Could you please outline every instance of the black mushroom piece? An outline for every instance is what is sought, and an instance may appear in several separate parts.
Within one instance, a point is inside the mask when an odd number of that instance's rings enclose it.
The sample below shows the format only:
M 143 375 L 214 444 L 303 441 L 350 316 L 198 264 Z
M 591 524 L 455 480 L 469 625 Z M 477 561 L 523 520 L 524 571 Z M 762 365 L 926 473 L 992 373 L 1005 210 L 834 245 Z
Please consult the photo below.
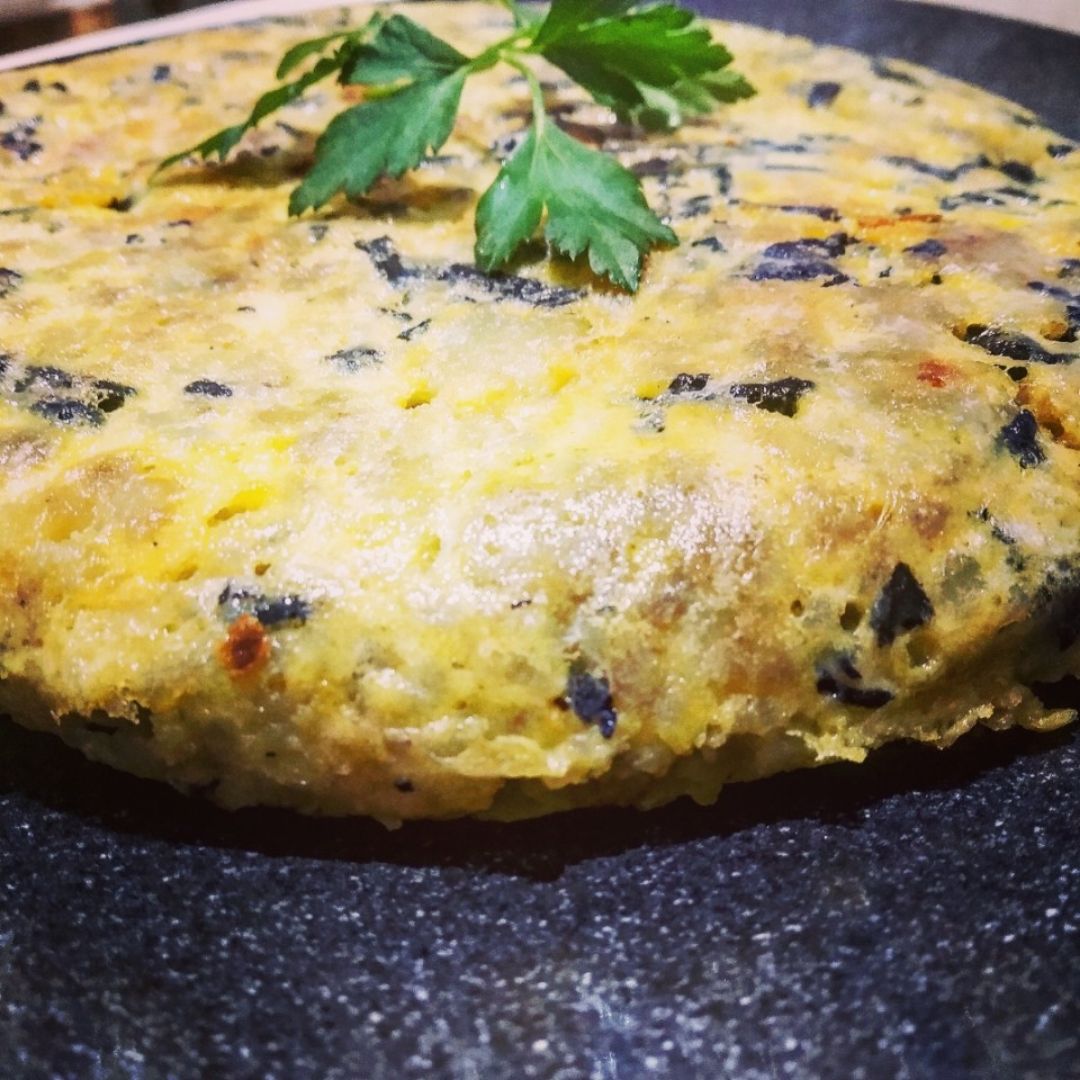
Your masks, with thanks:
M 935 613 L 932 603 L 907 564 L 899 561 L 873 604 L 870 612 L 869 621 L 878 645 L 883 647 L 892 644 L 899 635 L 915 629 L 930 621 Z
M 1047 152 L 1049 156 L 1056 159 L 1065 157 L 1071 153 L 1076 149 L 1075 145 L 1067 143 L 1052 143 L 1047 146 Z
M 0 148 L 12 152 L 20 161 L 27 162 L 44 149 L 43 144 L 35 138 L 41 118 L 32 120 L 22 121 L 0 135 Z
M 693 374 L 689 373 L 679 373 L 670 382 L 666 392 L 670 395 L 677 396 L 700 393 L 706 390 L 710 376 L 706 373 Z
M 904 249 L 906 253 L 914 255 L 921 258 L 939 258 L 947 253 L 947 248 L 945 244 L 935 238 L 931 238 Z
M 604 738 L 611 738 L 615 732 L 618 718 L 607 677 L 592 675 L 582 663 L 578 662 L 571 666 L 564 695 L 560 702 L 563 706 L 568 707 L 586 724 L 595 724 Z
M 303 625 L 310 618 L 313 608 L 309 601 L 295 594 L 270 596 L 242 587 L 238 588 L 229 583 L 218 597 L 218 605 L 223 618 L 231 622 L 243 615 L 253 615 L 261 625 L 269 629 L 285 624 Z
M 889 703 L 894 697 L 892 692 L 883 688 L 874 688 L 858 685 L 862 680 L 862 675 L 847 655 L 841 655 L 818 665 L 816 672 L 816 688 L 819 694 L 830 697 L 843 704 L 868 709 L 878 709 Z
M 831 263 L 822 259 L 807 258 L 797 261 L 764 260 L 749 275 L 751 281 L 759 282 L 766 281 L 803 282 L 824 278 L 824 285 L 840 285 L 851 279 Z
M 1033 184 L 1039 179 L 1033 168 L 1028 164 L 1014 160 L 1007 160 L 997 166 L 998 170 L 1009 179 L 1022 184 Z
M 822 255 L 834 258 L 844 255 L 848 246 L 854 241 L 844 232 L 836 232 L 823 239 L 813 238 L 806 238 L 790 241 L 782 241 L 771 244 L 763 252 L 763 258 L 797 261 L 818 258 Z
M 794 377 L 786 377 L 781 379 L 769 382 L 732 384 L 727 391 L 733 399 L 753 405 L 761 410 L 789 417 L 795 417 L 801 398 L 816 386 L 812 381 Z
M 997 437 L 998 444 L 1015 457 L 1022 468 L 1033 468 L 1047 459 L 1038 437 L 1038 424 L 1033 414 L 1028 410 L 1021 410 L 1011 421 L 1002 428 Z
M 50 397 L 35 401 L 30 407 L 31 412 L 56 425 L 68 427 L 98 427 L 104 423 L 105 417 L 101 410 L 78 399 Z
M 1010 186 L 998 187 L 998 188 L 964 192 L 942 198 L 939 203 L 941 209 L 947 211 L 955 210 L 963 206 L 1007 207 L 1012 203 L 1032 203 L 1038 201 L 1038 196 L 1024 189 Z
M 810 88 L 807 94 L 807 103 L 810 108 L 821 108 L 831 106 L 843 88 L 841 84 L 833 81 L 815 82 Z
M 871 70 L 877 77 L 915 87 L 923 85 L 913 76 L 891 65 L 881 58 L 875 58 L 871 65 Z
M 184 388 L 184 393 L 193 396 L 215 398 L 229 398 L 233 396 L 233 390 L 228 385 L 208 379 L 199 379 L 187 384 Z
M 31 411 L 57 424 L 97 426 L 104 421 L 105 414 L 115 412 L 137 393 L 135 388 L 110 380 L 77 375 L 52 365 L 27 365 L 15 379 L 13 389 L 16 394 L 29 396 L 32 400 L 28 405 Z
M 4 267 L 0 267 L 0 300 L 4 299 L 16 290 L 23 280 L 23 275 L 16 270 Z
M 1050 364 L 1068 363 L 1075 359 L 1073 355 L 1053 353 L 1045 349 L 1033 339 L 1025 335 L 982 324 L 970 324 L 956 335 L 964 342 L 977 347 L 994 356 L 1000 356 L 1017 361 Z
M 838 210 L 832 207 L 817 205 L 787 204 L 782 204 L 768 207 L 785 213 L 806 215 L 816 217 L 823 221 L 834 222 L 839 221 L 841 217 Z
M 420 272 L 417 268 L 406 265 L 388 237 L 384 236 L 370 241 L 356 241 L 355 246 L 368 255 L 376 271 L 388 282 L 395 285 L 419 276 Z
M 953 167 L 939 166 L 926 162 L 912 156 L 900 155 L 889 155 L 884 158 L 885 162 L 898 168 L 903 168 L 947 182 L 954 182 L 969 172 L 982 168 L 991 167 L 990 159 L 982 155 L 973 160 Z
M 688 220 L 707 215 L 713 209 L 715 200 L 713 195 L 695 195 L 680 204 L 675 215 L 678 220 Z
M 75 384 L 75 376 L 57 367 L 49 365 L 29 365 L 24 370 L 22 377 L 16 381 L 14 389 L 19 393 L 40 389 L 72 389 Z
M 580 290 L 546 284 L 535 279 L 509 274 L 487 274 L 475 266 L 467 264 L 451 264 L 444 267 L 434 267 L 432 276 L 437 280 L 452 284 L 465 284 L 472 285 L 497 300 L 514 300 L 536 307 L 554 308 L 564 306 L 577 300 L 583 295 Z
M 367 254 L 377 272 L 390 284 L 399 285 L 418 279 L 441 281 L 451 285 L 470 285 L 496 300 L 516 300 L 538 307 L 560 307 L 579 299 L 582 294 L 580 290 L 548 285 L 534 279 L 508 274 L 487 274 L 474 265 L 460 264 L 421 266 L 408 264 L 395 249 L 389 237 L 384 236 L 370 241 L 357 241 L 355 246 Z

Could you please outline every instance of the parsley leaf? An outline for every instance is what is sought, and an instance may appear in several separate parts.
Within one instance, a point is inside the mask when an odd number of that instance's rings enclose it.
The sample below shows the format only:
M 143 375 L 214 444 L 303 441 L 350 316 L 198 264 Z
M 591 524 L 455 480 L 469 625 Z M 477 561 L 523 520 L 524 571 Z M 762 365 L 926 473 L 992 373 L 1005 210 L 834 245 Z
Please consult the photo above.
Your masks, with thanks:
M 481 199 L 477 209 L 476 259 L 481 268 L 489 271 L 505 263 L 521 243 L 531 237 L 539 225 L 543 211 L 547 209 L 546 238 L 558 250 L 573 258 L 588 250 L 590 268 L 622 288 L 635 292 L 639 283 L 642 253 L 657 244 L 677 244 L 677 236 L 649 209 L 637 178 L 611 157 L 583 145 L 549 121 L 532 128 Z
M 429 150 L 437 150 L 448 138 L 453 126 L 466 74 L 462 67 L 444 77 L 414 82 L 388 96 L 354 106 L 334 118 L 316 144 L 315 162 L 307 176 L 290 197 L 289 212 L 294 215 L 323 205 L 337 192 L 342 191 L 351 196 L 363 195 L 382 175 L 397 177 L 419 164 Z
M 222 161 L 241 140 L 243 136 L 269 114 L 299 98 L 310 86 L 342 68 L 347 50 L 343 49 L 329 57 L 321 58 L 311 70 L 296 80 L 263 94 L 258 100 L 246 120 L 239 124 L 225 128 L 202 142 L 168 157 L 156 169 L 160 171 L 188 157 L 197 155 L 206 161 L 215 154 Z
M 287 51 L 284 55 L 275 73 L 275 77 L 280 80 L 284 78 L 310 56 L 325 51 L 330 44 L 338 40 L 347 39 L 351 42 L 358 42 L 376 31 L 384 19 L 381 14 L 376 13 L 360 30 L 339 31 L 323 37 L 302 42 Z
M 753 92 L 746 81 L 717 80 L 717 75 L 734 59 L 724 47 L 712 41 L 709 29 L 690 11 L 668 4 L 634 10 L 635 5 L 624 0 L 554 0 L 547 19 L 539 28 L 532 47 L 578 82 L 600 103 L 614 109 L 623 118 L 649 121 L 649 126 L 675 128 L 686 114 L 709 112 L 717 100 L 730 100 Z
M 309 87 L 336 72 L 342 71 L 352 58 L 361 42 L 379 30 L 383 23 L 383 16 L 377 12 L 364 26 L 353 30 L 340 32 L 300 43 L 286 52 L 276 71 L 276 77 L 281 80 L 309 57 L 325 51 L 331 43 L 342 42 L 332 55 L 319 58 L 310 70 L 293 81 L 277 87 L 259 97 L 247 118 L 239 124 L 225 128 L 199 143 L 164 159 L 154 172 L 159 172 L 191 156 L 198 156 L 207 161 L 215 154 L 222 162 L 239 143 L 244 135 L 269 115 L 300 98 Z
M 475 258 L 488 271 L 501 267 L 542 225 L 550 246 L 574 259 L 587 253 L 592 270 L 631 292 L 638 288 L 643 257 L 653 246 L 678 243 L 676 235 L 649 209 L 638 180 L 615 159 L 576 141 L 550 119 L 538 79 L 527 61 L 538 55 L 560 67 L 600 102 L 626 120 L 647 128 L 675 128 L 687 116 L 710 112 L 718 102 L 732 102 L 755 93 L 745 78 L 729 69 L 732 57 L 695 15 L 667 1 L 650 6 L 639 0 L 553 0 L 547 12 L 524 8 L 515 0 L 498 0 L 513 16 L 514 32 L 470 58 L 404 15 L 373 16 L 365 26 L 297 44 L 283 56 L 276 75 L 282 80 L 312 57 L 319 57 L 309 71 L 261 96 L 247 119 L 164 161 L 159 170 L 191 155 L 224 158 L 261 119 L 300 97 L 310 85 L 336 72 L 340 83 L 369 86 L 365 100 L 334 117 L 318 140 L 311 170 L 289 198 L 291 215 L 322 206 L 340 191 L 353 197 L 366 193 L 382 176 L 399 177 L 444 144 L 453 129 L 466 77 L 505 61 L 526 77 L 533 99 L 533 125 L 477 205 Z
M 377 85 L 392 83 L 402 79 L 423 80 L 451 75 L 470 61 L 463 54 L 413 21 L 401 15 L 394 15 L 382 25 L 371 43 L 357 50 L 343 75 L 343 82 Z

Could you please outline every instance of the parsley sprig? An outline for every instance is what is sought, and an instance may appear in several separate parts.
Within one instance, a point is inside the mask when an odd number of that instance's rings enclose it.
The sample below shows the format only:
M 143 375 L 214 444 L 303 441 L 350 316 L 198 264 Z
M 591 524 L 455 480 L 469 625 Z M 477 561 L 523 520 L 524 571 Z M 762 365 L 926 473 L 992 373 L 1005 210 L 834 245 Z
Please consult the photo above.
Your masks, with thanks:
M 502 266 L 543 226 L 548 245 L 573 259 L 586 253 L 592 271 L 633 293 L 639 285 L 643 256 L 654 246 L 677 244 L 676 234 L 648 207 L 638 179 L 614 158 L 583 144 L 560 129 L 547 111 L 540 83 L 530 61 L 539 57 L 555 65 L 622 120 L 653 130 L 673 130 L 687 117 L 708 113 L 720 102 L 732 102 L 755 93 L 746 79 L 729 68 L 733 58 L 694 14 L 671 3 L 645 5 L 638 0 L 554 0 L 546 12 L 521 7 L 515 0 L 500 0 L 513 16 L 514 31 L 471 58 L 404 15 L 374 15 L 364 26 L 298 44 L 285 54 L 276 72 L 280 84 L 259 98 L 247 119 L 162 162 L 162 169 L 193 155 L 224 160 L 249 129 L 332 74 L 340 84 L 365 86 L 365 99 L 334 117 L 316 143 L 314 163 L 288 201 L 291 215 L 321 207 L 339 192 L 361 197 L 383 176 L 399 177 L 442 147 L 453 129 L 466 79 L 503 62 L 516 69 L 530 87 L 532 124 L 476 206 L 476 264 L 489 272 Z M 283 81 L 306 64 L 312 65 L 290 81 Z

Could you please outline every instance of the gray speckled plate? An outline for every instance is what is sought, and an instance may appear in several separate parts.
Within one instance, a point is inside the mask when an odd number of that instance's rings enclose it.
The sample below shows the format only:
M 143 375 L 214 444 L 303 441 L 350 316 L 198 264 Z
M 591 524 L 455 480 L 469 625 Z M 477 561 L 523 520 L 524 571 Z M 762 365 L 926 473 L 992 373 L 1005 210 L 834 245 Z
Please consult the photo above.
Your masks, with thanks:
M 307 1078 L 670 1077 L 1080 1078 L 1080 731 L 968 735 L 952 752 L 890 746 L 859 767 L 841 766 L 730 788 L 711 810 L 680 804 L 652 814 L 589 812 L 508 827 L 466 822 L 410 826 L 393 835 L 363 821 L 321 822 L 263 810 L 229 814 L 85 762 L 46 736 L 30 735 L 4 720 L 0 725 L 0 1070 L 1 1078 Z M 927 64 L 1014 97 L 1072 138 L 1080 137 L 1080 39 L 998 20 L 888 2 L 718 0 L 705 10 Z

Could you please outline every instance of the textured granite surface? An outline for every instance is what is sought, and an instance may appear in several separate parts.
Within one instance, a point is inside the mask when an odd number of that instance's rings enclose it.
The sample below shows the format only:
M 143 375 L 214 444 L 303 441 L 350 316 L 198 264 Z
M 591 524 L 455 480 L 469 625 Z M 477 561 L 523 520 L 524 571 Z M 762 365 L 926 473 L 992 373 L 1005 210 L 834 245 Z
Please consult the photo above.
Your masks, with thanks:
M 729 789 L 714 809 L 679 804 L 653 814 L 593 812 L 508 827 L 471 823 L 408 827 L 392 835 L 367 822 L 316 822 L 274 812 L 226 813 L 83 761 L 53 741 L 0 721 L 0 1078 L 162 1078 L 486 1078 L 788 1077 L 1023 1078 L 1080 1077 L 1080 733 L 971 735 L 948 753 L 893 746 L 860 767 L 840 766 Z M 1080 135 L 1080 40 L 922 8 L 857 1 L 753 3 L 714 2 L 712 10 L 930 63 L 1026 101 L 1074 137 Z

